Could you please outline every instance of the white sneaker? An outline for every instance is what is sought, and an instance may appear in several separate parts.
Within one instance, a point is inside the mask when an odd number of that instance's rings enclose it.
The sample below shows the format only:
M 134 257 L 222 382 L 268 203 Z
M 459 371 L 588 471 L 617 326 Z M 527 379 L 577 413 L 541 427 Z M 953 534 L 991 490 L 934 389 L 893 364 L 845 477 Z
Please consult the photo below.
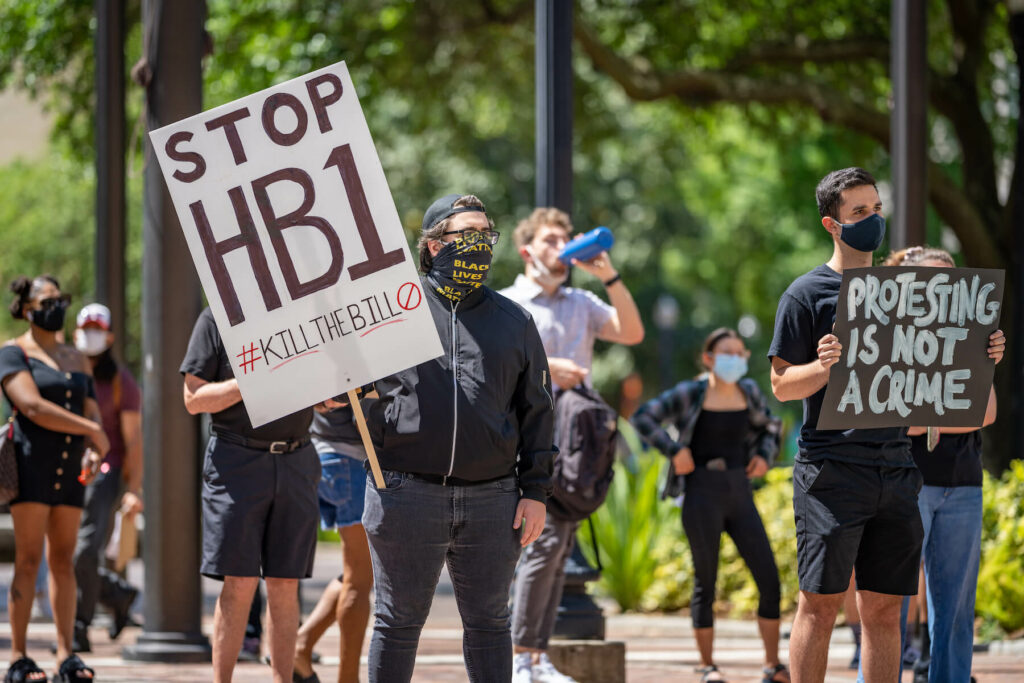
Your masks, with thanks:
M 556 669 L 546 653 L 542 653 L 538 664 L 534 665 L 532 671 L 532 679 L 533 683 L 577 683 L 573 678 L 562 673 Z
M 513 670 L 512 683 L 533 683 L 532 672 L 532 655 L 528 652 L 515 654 L 513 662 Z

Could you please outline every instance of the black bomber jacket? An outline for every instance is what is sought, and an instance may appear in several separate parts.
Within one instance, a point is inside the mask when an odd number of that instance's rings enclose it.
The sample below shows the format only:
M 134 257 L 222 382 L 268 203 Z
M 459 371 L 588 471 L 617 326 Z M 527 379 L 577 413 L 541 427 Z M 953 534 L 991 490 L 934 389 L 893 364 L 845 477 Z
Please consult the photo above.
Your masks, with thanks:
M 374 382 L 380 398 L 368 411 L 369 430 L 382 468 L 410 473 L 445 476 L 470 481 L 484 481 L 515 473 L 524 497 L 545 503 L 551 489 L 552 462 L 556 451 L 553 436 L 554 417 L 550 375 L 543 346 L 532 318 L 522 307 L 483 285 L 456 304 L 436 293 L 428 278 L 423 278 L 423 289 L 444 350 L 444 355 Z

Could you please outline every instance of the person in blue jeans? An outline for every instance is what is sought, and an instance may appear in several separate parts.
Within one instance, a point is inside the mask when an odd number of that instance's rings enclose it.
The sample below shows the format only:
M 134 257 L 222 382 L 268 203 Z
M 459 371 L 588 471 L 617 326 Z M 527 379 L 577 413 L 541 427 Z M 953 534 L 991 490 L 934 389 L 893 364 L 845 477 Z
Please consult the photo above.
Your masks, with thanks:
M 922 556 L 925 570 L 930 643 L 928 679 L 931 683 L 966 683 L 971 680 L 975 600 L 980 558 L 982 503 L 981 428 L 995 422 L 997 409 L 995 393 L 992 389 L 983 423 L 979 428 L 942 428 L 937 430 L 938 443 L 931 452 L 927 446 L 927 427 L 911 428 L 912 454 L 925 480 L 917 500 L 924 531 Z M 955 267 L 950 253 L 939 249 L 913 247 L 890 255 L 883 265 L 939 267 Z M 989 347 L 989 356 L 996 364 L 1002 359 L 1003 346 Z
M 522 548 L 537 539 L 544 527 L 547 498 L 551 489 L 554 413 L 546 354 L 533 319 L 523 308 L 483 285 L 498 236 L 480 199 L 472 195 L 449 195 L 434 202 L 425 213 L 419 245 L 423 298 L 440 337 L 443 355 L 374 382 L 379 398 L 367 412 L 370 431 L 385 481 L 382 489 L 368 479 L 363 523 L 369 542 L 376 585 L 376 615 L 369 657 L 370 683 L 401 683 L 412 679 L 420 634 L 428 614 L 442 567 L 447 565 L 463 626 L 463 653 L 470 682 L 510 682 L 513 662 L 509 597 L 514 570 Z
M 363 512 L 367 477 L 364 467 L 366 453 L 354 421 L 352 407 L 344 406 L 331 411 L 315 414 L 310 431 L 313 444 L 319 454 L 322 472 L 318 490 L 321 529 L 337 529 L 341 540 L 343 572 L 329 583 L 313 611 L 299 629 L 297 638 L 293 680 L 302 683 L 320 683 L 313 669 L 313 647 L 330 625 L 336 622 L 340 630 L 340 657 L 337 683 L 353 683 L 359 680 L 360 658 L 370 611 L 370 597 L 373 584 L 373 571 L 365 532 L 361 522 Z M 363 401 L 364 408 L 368 408 L 372 398 Z

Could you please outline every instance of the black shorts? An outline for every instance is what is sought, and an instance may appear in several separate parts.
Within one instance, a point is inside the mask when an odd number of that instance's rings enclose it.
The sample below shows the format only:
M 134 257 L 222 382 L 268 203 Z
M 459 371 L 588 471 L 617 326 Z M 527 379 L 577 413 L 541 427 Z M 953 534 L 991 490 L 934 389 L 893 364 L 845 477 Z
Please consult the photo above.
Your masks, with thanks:
M 274 578 L 309 578 L 312 572 L 319 519 L 317 492 L 320 475 L 320 461 L 314 447 L 309 444 L 291 453 L 276 454 L 227 442 L 212 435 L 209 441 L 203 467 L 202 506 L 202 575 L 218 579 L 228 576 L 258 576 Z
M 794 498 L 799 586 L 802 591 L 819 594 L 834 594 L 844 592 L 849 584 L 851 573 L 855 568 L 857 589 L 893 595 L 913 595 L 917 593 L 923 529 L 916 498 L 924 480 L 916 467 L 871 466 L 826 459 L 812 463 L 796 462 L 793 469 Z

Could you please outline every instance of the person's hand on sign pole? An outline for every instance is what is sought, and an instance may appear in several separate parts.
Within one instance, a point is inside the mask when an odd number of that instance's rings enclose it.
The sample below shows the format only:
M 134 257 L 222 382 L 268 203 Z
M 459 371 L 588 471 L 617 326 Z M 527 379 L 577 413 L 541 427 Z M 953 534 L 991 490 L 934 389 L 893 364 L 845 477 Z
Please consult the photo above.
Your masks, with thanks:
M 338 397 L 326 399 L 322 402 L 315 405 L 314 409 L 321 414 L 330 412 L 337 409 L 345 407 L 349 405 L 347 399 L 343 395 Z M 345 399 L 343 400 L 335 400 L 337 399 Z
M 526 498 L 522 498 L 519 502 L 516 510 L 513 528 L 517 530 L 522 528 L 520 544 L 525 547 L 537 539 L 545 526 L 546 514 L 546 506 L 541 502 Z
M 988 357 L 994 360 L 994 363 L 998 364 L 1002 360 L 1005 350 L 1006 341 L 1005 336 L 1002 330 L 997 330 L 989 336 Z
M 752 479 L 764 476 L 767 472 L 769 468 L 767 461 L 762 456 L 754 456 L 748 464 L 746 468 L 746 475 L 748 479 Z
M 683 447 L 672 457 L 672 461 L 674 472 L 678 475 L 683 475 L 688 474 L 695 470 L 695 464 L 693 460 L 691 450 L 687 447 Z
M 832 365 L 836 364 L 841 358 L 843 348 L 837 336 L 833 334 L 827 334 L 819 340 L 817 350 L 818 360 L 824 370 L 829 371 Z

